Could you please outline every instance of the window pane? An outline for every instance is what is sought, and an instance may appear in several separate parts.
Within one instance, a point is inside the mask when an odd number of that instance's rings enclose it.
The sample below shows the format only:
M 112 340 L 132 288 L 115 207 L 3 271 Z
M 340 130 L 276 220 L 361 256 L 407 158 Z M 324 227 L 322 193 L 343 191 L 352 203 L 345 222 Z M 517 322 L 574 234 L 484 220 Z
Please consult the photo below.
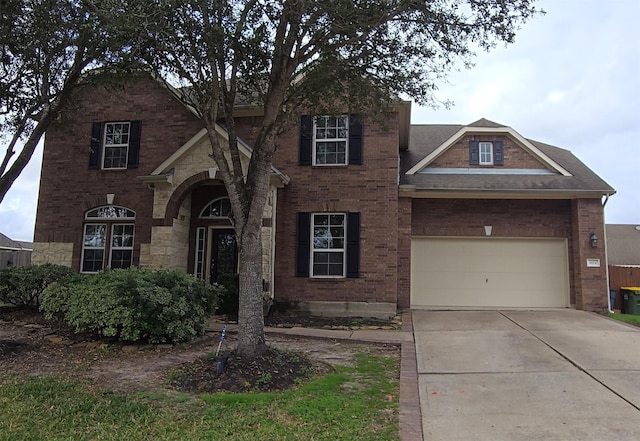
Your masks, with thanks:
M 332 247 L 332 238 L 328 228 L 316 227 L 314 230 L 314 236 L 313 240 L 314 248 L 319 249 L 326 249 Z
M 224 199 L 219 199 L 212 202 L 202 211 L 201 217 L 204 218 L 212 217 L 215 218 L 228 218 L 232 216 L 232 211 L 229 198 L 222 198 Z
M 330 221 L 332 226 L 344 226 L 344 222 L 345 216 L 344 214 L 338 214 L 336 215 L 331 215 L 330 217 Z
M 127 164 L 127 147 L 109 147 L 105 149 L 104 168 L 126 168 Z
M 85 249 L 84 252 L 81 272 L 97 272 L 103 270 L 103 260 L 104 250 L 100 249 L 100 250 Z
M 334 252 L 330 253 L 324 252 L 315 252 L 313 258 L 314 258 L 313 269 L 313 276 L 337 276 L 341 277 L 344 276 L 344 252 Z
M 83 243 L 85 247 L 104 247 L 106 240 L 106 225 L 85 225 L 85 235 Z
M 103 206 L 105 207 L 100 207 L 87 212 L 86 218 L 135 218 L 135 211 L 123 207 L 113 206 Z
M 134 225 L 114 225 L 112 235 L 112 247 L 133 247 L 134 231 Z
M 113 249 L 112 252 L 110 266 L 114 269 L 123 269 L 131 267 L 132 257 L 132 250 L 117 250 Z

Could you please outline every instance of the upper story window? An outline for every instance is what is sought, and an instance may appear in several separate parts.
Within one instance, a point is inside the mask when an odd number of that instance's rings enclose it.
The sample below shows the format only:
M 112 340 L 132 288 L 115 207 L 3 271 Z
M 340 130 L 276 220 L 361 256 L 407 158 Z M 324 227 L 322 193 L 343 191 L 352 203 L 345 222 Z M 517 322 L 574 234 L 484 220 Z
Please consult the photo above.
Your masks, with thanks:
M 469 165 L 485 165 L 504 166 L 504 145 L 503 141 L 494 140 L 490 142 L 485 141 L 469 140 Z
M 230 218 L 232 215 L 232 211 L 230 201 L 228 197 L 223 197 L 225 198 L 220 198 L 213 201 L 204 208 L 200 214 L 200 218 Z
M 363 161 L 363 127 L 357 115 L 346 115 L 334 116 L 314 116 L 302 115 L 301 120 L 301 126 L 299 152 L 299 165 L 308 166 L 330 166 L 361 165 Z
M 115 123 L 106 123 L 105 126 L 103 164 L 103 169 L 122 169 L 127 167 L 127 163 L 129 144 L 129 140 L 130 122 L 117 122 Z
M 314 144 L 313 165 L 347 165 L 348 138 L 349 124 L 347 114 L 335 117 L 331 116 L 319 116 L 314 119 Z
M 479 147 L 479 161 L 480 165 L 493 165 L 493 144 L 490 142 L 480 142 Z
M 96 122 L 92 124 L 89 168 L 93 169 L 120 170 L 138 167 L 141 129 L 141 121 L 120 121 L 118 122 Z

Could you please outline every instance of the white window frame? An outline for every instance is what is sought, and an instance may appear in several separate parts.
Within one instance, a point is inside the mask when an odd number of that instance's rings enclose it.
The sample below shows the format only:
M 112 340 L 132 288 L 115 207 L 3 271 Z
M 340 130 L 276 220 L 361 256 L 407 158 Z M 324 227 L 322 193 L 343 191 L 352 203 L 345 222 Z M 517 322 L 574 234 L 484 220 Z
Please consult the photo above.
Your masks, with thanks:
M 85 250 L 93 250 L 102 249 L 103 253 L 103 264 L 101 270 L 111 267 L 112 255 L 113 249 L 120 250 L 131 250 L 131 265 L 133 265 L 133 251 L 135 240 L 135 219 L 136 215 L 135 211 L 125 207 L 110 205 L 106 205 L 88 210 L 85 214 L 85 218 L 86 222 L 83 227 L 82 245 L 82 249 L 80 265 L 80 272 L 84 274 L 94 274 L 100 271 L 83 271 Z M 124 225 L 133 227 L 133 236 L 131 246 L 123 247 L 114 247 L 113 243 L 114 233 L 114 229 L 116 225 Z M 105 231 L 104 244 L 102 247 L 93 247 L 85 245 L 85 241 L 87 229 L 89 225 L 98 226 L 103 226 Z M 108 260 L 106 257 L 107 249 L 109 251 Z
M 230 199 L 227 197 L 221 197 L 213 200 L 206 205 L 201 211 L 198 218 L 205 219 L 230 219 L 232 213 L 232 209 L 230 203 Z M 215 216 L 205 215 L 205 211 L 207 211 L 213 204 L 218 202 L 221 204 L 225 201 L 229 201 L 229 216 Z M 221 212 L 222 210 L 222 205 L 221 206 Z
M 493 142 L 479 142 L 478 152 L 479 158 L 479 165 L 493 165 Z M 486 150 L 488 147 L 488 151 L 483 152 L 483 146 Z M 489 156 L 488 160 L 483 158 Z
M 206 257 L 205 253 L 206 233 L 206 227 L 197 227 L 196 232 L 196 236 L 194 266 L 194 276 L 198 279 L 204 280 L 206 275 L 205 267 Z
M 109 254 L 108 267 L 112 268 L 112 259 L 114 250 L 118 250 L 131 251 L 131 260 L 129 266 L 133 265 L 133 254 L 135 235 L 135 224 L 131 223 L 112 223 L 110 233 L 109 250 Z M 117 226 L 132 227 L 132 231 L 131 246 L 115 246 L 114 242 L 115 236 L 115 229 Z
M 118 170 L 127 169 L 131 132 L 131 121 L 120 121 L 116 122 L 105 122 L 104 133 L 102 141 L 102 168 L 109 170 Z M 114 167 L 115 166 L 106 167 L 107 153 L 107 149 L 120 149 L 125 147 L 125 155 L 124 166 Z M 121 135 L 124 137 L 126 135 L 126 143 L 113 143 L 107 144 L 107 135 L 110 126 L 114 127 L 127 125 L 126 133 L 123 130 Z
M 82 249 L 80 265 L 80 272 L 86 274 L 95 274 L 100 271 L 84 271 L 84 259 L 86 250 L 102 250 L 102 269 L 104 269 L 105 258 L 105 254 L 107 241 L 107 224 L 101 223 L 86 223 L 83 228 Z M 91 226 L 102 226 L 104 229 L 104 242 L 101 247 L 95 246 L 87 246 L 86 244 L 87 228 Z
M 311 278 L 329 278 L 333 279 L 338 278 L 345 278 L 346 276 L 347 255 L 346 251 L 347 237 L 347 213 L 335 212 L 329 213 L 311 213 L 310 240 L 310 274 Z M 328 248 L 315 248 L 315 230 L 316 224 L 315 222 L 316 216 L 329 216 L 329 223 L 328 228 L 331 229 L 332 225 L 330 222 L 331 216 L 342 216 L 343 220 L 341 226 L 343 229 L 343 234 L 342 238 L 343 242 L 341 248 L 334 247 Z M 316 275 L 314 272 L 315 253 L 331 253 L 342 254 L 342 275 Z M 335 224 L 334 228 L 341 225 Z
M 349 151 L 349 115 L 343 114 L 344 115 L 331 116 L 327 115 L 317 116 L 313 118 L 313 141 L 312 162 L 314 166 L 344 166 L 348 165 Z M 344 162 L 326 163 L 318 162 L 318 156 L 317 147 L 319 143 L 332 143 L 336 144 L 344 142 L 345 147 L 344 156 L 345 154 Z M 318 137 L 318 121 L 327 121 L 331 119 L 336 121 L 335 126 L 334 126 L 337 132 L 343 127 L 337 122 L 341 119 L 344 119 L 345 123 L 344 127 L 345 135 L 344 137 Z

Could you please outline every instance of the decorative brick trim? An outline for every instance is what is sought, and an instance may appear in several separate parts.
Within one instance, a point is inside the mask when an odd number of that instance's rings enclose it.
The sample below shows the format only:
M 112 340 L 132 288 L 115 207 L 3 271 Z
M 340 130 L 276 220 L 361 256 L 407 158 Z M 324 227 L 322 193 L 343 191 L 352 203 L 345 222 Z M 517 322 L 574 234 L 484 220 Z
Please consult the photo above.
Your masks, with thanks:
M 180 207 L 186 197 L 192 190 L 195 187 L 202 182 L 205 181 L 211 180 L 208 171 L 203 171 L 188 178 L 177 187 L 173 192 L 167 204 L 163 225 L 168 226 L 172 225 L 173 219 L 178 217 Z

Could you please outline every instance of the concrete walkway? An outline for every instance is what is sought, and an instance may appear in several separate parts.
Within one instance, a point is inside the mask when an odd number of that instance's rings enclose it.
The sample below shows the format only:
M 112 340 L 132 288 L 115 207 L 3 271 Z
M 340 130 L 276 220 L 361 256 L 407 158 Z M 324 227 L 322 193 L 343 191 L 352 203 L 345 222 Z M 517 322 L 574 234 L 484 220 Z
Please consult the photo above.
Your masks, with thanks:
M 413 317 L 424 439 L 429 441 L 502 440 L 640 440 L 640 329 L 596 315 L 574 310 L 550 310 L 546 311 L 413 311 Z

